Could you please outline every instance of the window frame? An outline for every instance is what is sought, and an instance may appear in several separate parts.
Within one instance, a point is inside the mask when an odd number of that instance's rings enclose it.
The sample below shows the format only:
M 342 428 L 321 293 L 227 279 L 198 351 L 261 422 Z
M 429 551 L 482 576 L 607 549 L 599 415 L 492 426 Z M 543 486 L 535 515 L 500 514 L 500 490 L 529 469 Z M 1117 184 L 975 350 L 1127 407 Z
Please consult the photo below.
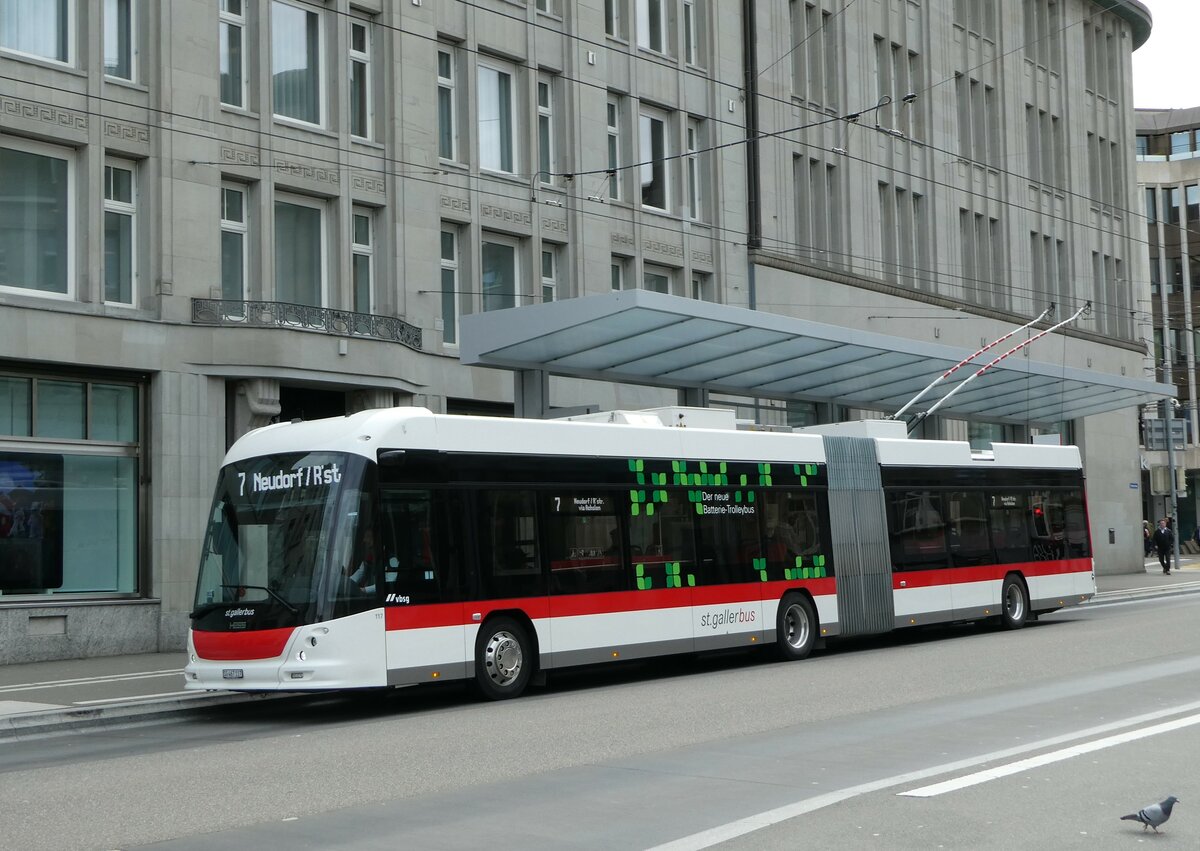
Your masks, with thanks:
M 706 211 L 707 197 L 704 163 L 702 156 L 708 146 L 704 137 L 705 124 L 704 120 L 690 115 L 685 123 L 685 183 L 687 195 L 687 218 L 693 221 L 707 221 Z
M 668 48 L 670 43 L 669 28 L 668 0 L 636 0 L 637 12 L 637 35 L 636 42 L 639 49 L 665 56 L 669 53 Z M 653 35 L 654 31 L 653 24 L 656 16 L 658 25 L 658 44 L 654 43 Z M 657 9 L 657 15 L 653 14 L 652 3 Z
M 480 269 L 480 309 L 485 312 L 523 305 L 525 294 L 520 290 L 522 279 L 522 241 L 516 237 L 493 231 L 485 231 L 481 234 L 479 246 Z M 487 271 L 484 258 L 484 247 L 489 244 L 511 248 L 513 261 L 512 275 L 513 283 L 512 304 L 488 307 L 488 299 L 504 298 L 508 295 L 503 293 L 498 295 L 490 294 L 485 290 L 484 277 Z
M 248 110 L 248 77 L 246 66 L 246 35 L 245 0 L 221 0 L 218 15 L 218 61 L 217 76 L 219 101 L 222 106 Z M 221 57 L 227 46 L 223 41 L 223 34 L 235 28 L 239 34 L 238 72 L 240 83 L 238 90 L 239 102 L 235 103 L 224 100 L 224 90 L 221 84 Z M 227 8 L 236 2 L 241 11 L 234 13 Z
M 446 257 L 444 239 L 440 239 L 439 244 L 441 279 L 441 317 L 443 325 L 443 347 L 459 348 L 458 331 L 459 319 L 462 315 L 460 282 L 461 278 L 460 243 L 459 227 L 455 225 L 444 223 L 439 231 L 442 238 L 449 236 L 451 240 L 452 257 Z M 446 272 L 452 273 L 453 288 L 447 293 L 446 286 Z M 451 299 L 453 313 L 447 318 L 447 296 Z M 451 328 L 452 341 L 446 339 L 446 328 Z
M 375 211 L 367 207 L 356 205 L 351 208 L 350 220 L 351 288 L 350 299 L 353 312 L 365 314 L 373 314 L 376 306 L 376 240 Z M 367 262 L 366 309 L 362 310 L 359 298 L 358 258 L 365 258 Z M 360 219 L 365 220 L 367 232 L 367 242 L 361 242 L 358 238 L 357 224 Z
M 0 53 L 21 57 L 27 57 L 65 67 L 76 67 L 77 59 L 77 37 L 76 32 L 78 15 L 77 0 L 58 0 L 62 18 L 59 22 L 60 28 L 57 34 L 57 41 L 65 56 L 51 56 L 15 47 L 0 46 Z
M 329 214 L 328 202 L 318 197 L 283 191 L 277 191 L 274 196 L 272 210 L 272 240 L 278 258 L 280 240 L 278 221 L 278 205 L 283 204 L 314 209 L 319 213 L 320 248 L 319 277 L 319 303 L 315 305 L 308 305 L 300 301 L 285 301 L 279 297 L 279 268 L 276 260 L 272 284 L 272 294 L 275 301 L 282 303 L 325 308 L 329 303 Z
M 61 160 L 66 166 L 65 188 L 63 194 L 65 209 L 65 291 L 61 292 L 6 284 L 0 278 L 0 292 L 43 298 L 71 301 L 77 299 L 76 274 L 77 265 L 75 260 L 77 232 L 76 219 L 78 211 L 75 188 L 77 159 L 73 150 L 6 135 L 0 133 L 0 149 L 8 149 L 35 156 Z
M 608 169 L 608 196 L 611 201 L 623 201 L 622 185 L 621 156 L 621 147 L 622 97 L 614 94 L 609 94 L 606 105 L 607 143 Z
M 476 121 L 480 169 L 495 174 L 518 175 L 521 156 L 519 140 L 517 106 L 518 78 L 515 67 L 489 58 L 485 60 L 481 58 L 477 65 L 477 101 L 481 106 L 485 89 L 489 87 L 484 80 L 485 73 L 495 75 L 496 86 L 497 120 L 502 124 L 496 133 L 497 151 L 488 151 L 485 147 L 484 116 L 481 108 L 477 108 Z M 502 77 L 508 78 L 508 128 L 507 137 L 509 162 L 505 162 L 503 119 L 499 82 Z
M 222 299 L 243 301 L 247 300 L 248 262 L 249 252 L 249 229 L 247 197 L 249 193 L 249 186 L 229 181 L 223 181 L 220 188 L 220 228 L 222 239 L 221 258 L 222 262 L 221 279 Z M 226 282 L 224 264 L 225 257 L 224 238 L 227 233 L 239 236 L 241 242 L 239 275 L 240 281 L 240 294 L 236 299 L 232 299 L 225 286 Z M 227 216 L 226 192 L 237 192 L 241 197 L 241 220 L 231 219 Z
M 373 42 L 373 32 L 372 21 L 352 15 L 348 22 L 348 60 L 350 73 L 348 82 L 349 88 L 349 114 L 348 119 L 350 135 L 354 138 L 369 141 L 373 139 L 374 119 Z M 356 100 L 355 93 L 355 66 L 361 66 L 361 84 L 364 90 L 361 95 L 363 114 L 361 115 L 362 133 L 355 124 L 354 113 Z M 354 36 L 356 28 L 361 28 L 364 35 L 364 50 L 356 50 L 354 46 Z
M 271 102 L 272 116 L 274 120 L 307 128 L 326 128 L 327 124 L 328 95 L 326 77 L 325 16 L 321 13 L 326 10 L 322 7 L 315 9 L 309 5 L 303 5 L 295 0 L 270 0 L 271 6 L 270 32 L 271 48 L 271 69 L 272 93 Z M 279 104 L 275 96 L 276 60 L 275 41 L 276 11 L 281 7 L 289 7 L 310 16 L 316 23 L 316 68 L 314 72 L 316 76 L 317 100 L 316 109 L 318 119 L 314 122 L 279 112 Z
M 694 67 L 705 67 L 701 41 L 703 27 L 700 17 L 703 13 L 703 4 L 698 0 L 681 0 L 682 4 L 683 50 L 683 57 L 686 65 Z
M 438 114 L 438 143 L 439 159 L 451 162 L 459 162 L 459 128 L 458 113 L 457 70 L 458 59 L 457 53 L 452 45 L 439 43 L 436 51 L 437 56 Z M 449 144 L 450 150 L 448 155 L 444 152 L 442 144 L 443 134 L 442 119 L 448 117 L 450 123 Z M 441 59 L 443 55 L 447 57 L 450 77 L 442 76 Z M 442 92 L 446 93 L 447 102 L 446 116 L 442 114 Z
M 540 266 L 541 280 L 540 303 L 548 303 L 558 300 L 560 277 L 560 256 L 561 250 L 559 245 L 551 243 L 543 243 L 540 252 L 541 261 Z M 549 261 L 549 268 L 547 272 L 547 261 Z M 549 290 L 549 297 L 546 296 Z
M 639 173 L 641 188 L 641 208 L 668 214 L 672 212 L 670 165 L 672 157 L 670 142 L 670 113 L 643 104 L 639 110 L 639 128 L 638 141 Z M 661 169 L 663 207 L 646 201 L 647 187 L 657 182 L 653 172 Z M 661 125 L 661 159 L 654 157 L 654 123 Z M 647 183 L 644 178 L 649 170 L 652 179 Z
M 625 8 L 626 0 L 605 0 L 604 5 L 605 33 L 607 37 L 623 41 L 628 40 L 625 31 Z
M 649 263 L 643 265 L 641 289 L 654 292 L 660 292 L 659 290 L 650 288 L 647 284 L 647 280 L 651 275 L 663 278 L 666 282 L 666 295 L 674 295 L 677 275 L 678 270 L 668 267 Z
M 106 157 L 103 170 L 104 254 L 106 258 L 102 283 L 104 290 L 104 304 L 124 306 L 133 306 L 137 304 L 139 269 L 138 257 L 139 251 L 138 229 L 139 225 L 138 206 L 138 171 L 136 162 L 113 157 Z M 129 259 L 129 301 L 109 298 L 110 286 L 107 274 L 108 215 L 127 217 L 128 221 L 129 244 L 127 248 Z M 110 176 L 116 168 L 129 173 L 129 201 L 110 197 Z
M 102 52 L 103 56 L 102 63 L 105 76 L 112 79 L 134 82 L 138 79 L 138 0 L 105 0 L 102 12 L 103 41 Z M 119 6 L 123 1 L 126 5 L 127 13 L 125 38 L 128 55 L 122 58 L 128 63 L 128 75 L 110 72 L 107 59 L 111 18 L 109 4 Z M 121 34 L 118 30 L 117 35 L 119 44 Z M 119 16 L 116 26 L 120 27 Z
M 555 92 L 554 75 L 544 72 L 540 72 L 535 83 L 538 136 L 538 178 L 542 184 L 551 185 L 556 183 L 558 147 L 555 140 L 556 132 L 554 110 Z M 543 103 L 543 92 L 547 95 Z

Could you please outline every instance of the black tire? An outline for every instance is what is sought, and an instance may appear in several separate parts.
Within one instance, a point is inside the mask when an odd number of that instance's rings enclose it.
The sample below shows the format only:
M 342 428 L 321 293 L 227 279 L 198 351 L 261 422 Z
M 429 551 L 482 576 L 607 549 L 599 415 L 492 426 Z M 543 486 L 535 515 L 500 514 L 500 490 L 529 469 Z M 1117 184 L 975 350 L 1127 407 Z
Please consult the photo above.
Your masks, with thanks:
M 1030 605 L 1029 596 L 1025 584 L 1019 576 L 1010 574 L 1006 576 L 1002 588 L 1000 624 L 1004 629 L 1013 630 L 1022 628 L 1027 622 L 1030 616 Z
M 805 595 L 796 593 L 788 593 L 781 599 L 777 615 L 776 636 L 776 643 L 779 654 L 786 660 L 793 661 L 801 660 L 809 656 L 816 643 L 819 627 L 819 622 L 813 605 Z
M 523 625 L 511 617 L 499 616 L 486 622 L 478 633 L 476 644 L 475 677 L 477 686 L 484 697 L 490 700 L 510 699 L 520 696 L 528 686 L 536 665 L 533 646 Z

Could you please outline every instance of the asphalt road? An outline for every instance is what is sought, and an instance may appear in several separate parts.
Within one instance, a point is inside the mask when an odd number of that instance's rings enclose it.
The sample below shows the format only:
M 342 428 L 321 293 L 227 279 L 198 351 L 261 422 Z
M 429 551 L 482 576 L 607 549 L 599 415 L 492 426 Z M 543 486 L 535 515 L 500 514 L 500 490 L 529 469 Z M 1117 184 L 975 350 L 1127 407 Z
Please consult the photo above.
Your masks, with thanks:
M 1117 817 L 1172 793 L 1182 800 L 1155 843 L 1180 848 L 1200 846 L 1200 785 L 1195 769 L 1200 731 L 1200 595 L 1072 609 L 1014 633 L 962 627 L 843 644 L 802 663 L 772 663 L 759 656 L 712 657 L 573 673 L 517 701 L 482 705 L 455 686 L 368 696 L 301 699 L 218 708 L 183 722 L 98 730 L 0 745 L 0 846 L 23 849 L 466 848 L 756 848 L 1121 848 L 1141 841 L 1140 827 Z

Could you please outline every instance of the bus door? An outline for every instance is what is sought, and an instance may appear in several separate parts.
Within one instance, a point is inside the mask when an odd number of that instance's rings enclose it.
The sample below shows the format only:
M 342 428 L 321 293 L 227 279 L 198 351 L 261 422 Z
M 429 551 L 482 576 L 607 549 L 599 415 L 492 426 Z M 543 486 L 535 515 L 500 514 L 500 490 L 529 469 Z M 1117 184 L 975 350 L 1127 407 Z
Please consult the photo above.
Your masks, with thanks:
M 463 521 L 462 498 L 459 493 L 400 485 L 385 485 L 380 489 L 377 578 L 382 582 L 381 596 L 385 612 L 388 684 L 397 685 L 468 676 L 469 669 L 463 652 L 465 625 L 463 614 Z
M 631 623 L 637 617 L 627 609 L 628 593 L 631 587 L 626 534 L 621 522 L 623 505 L 617 492 L 601 489 L 558 489 L 541 493 L 542 542 L 549 583 L 550 632 L 553 644 L 552 665 L 557 667 L 626 658 L 626 642 L 641 631 Z
M 694 648 L 693 593 L 697 580 L 697 564 L 694 523 L 695 508 L 682 490 L 658 491 L 659 500 L 655 500 L 651 492 L 638 491 L 638 500 L 622 501 L 627 505 L 625 566 L 630 582 L 629 604 L 622 618 L 627 631 L 624 637 L 625 655 L 643 656 L 690 651 Z

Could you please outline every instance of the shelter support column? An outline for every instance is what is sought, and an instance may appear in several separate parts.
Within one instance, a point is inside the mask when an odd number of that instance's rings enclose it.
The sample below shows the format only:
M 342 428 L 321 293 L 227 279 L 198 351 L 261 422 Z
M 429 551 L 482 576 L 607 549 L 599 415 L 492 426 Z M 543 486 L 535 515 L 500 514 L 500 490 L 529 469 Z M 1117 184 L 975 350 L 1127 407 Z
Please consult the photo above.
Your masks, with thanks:
M 689 407 L 705 408 L 709 407 L 709 390 L 702 388 L 680 388 L 678 391 L 678 401 L 680 406 Z
M 544 370 L 516 370 L 514 374 L 514 415 L 520 418 L 547 419 L 550 411 L 548 373 Z

